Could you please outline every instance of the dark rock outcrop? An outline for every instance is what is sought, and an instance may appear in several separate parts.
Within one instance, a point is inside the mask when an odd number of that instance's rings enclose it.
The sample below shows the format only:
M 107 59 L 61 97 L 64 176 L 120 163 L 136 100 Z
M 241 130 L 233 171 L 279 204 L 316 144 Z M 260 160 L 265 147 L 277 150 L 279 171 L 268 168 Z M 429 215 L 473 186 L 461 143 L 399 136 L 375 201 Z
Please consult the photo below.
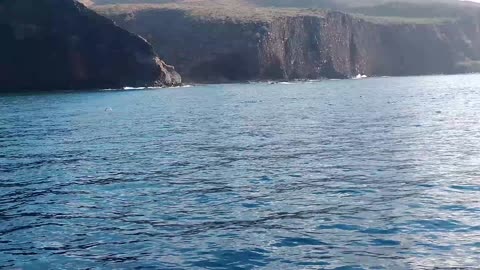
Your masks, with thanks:
M 203 82 L 241 81 L 252 80 L 280 80 L 328 78 L 346 78 L 361 74 L 372 76 L 395 76 L 466 72 L 471 70 L 471 66 L 480 66 L 480 16 L 473 16 L 452 22 L 418 23 L 392 22 L 378 22 L 370 21 L 339 12 L 329 12 L 313 11 L 309 14 L 278 14 L 273 16 L 253 15 L 245 19 L 234 15 L 235 11 L 227 11 L 225 16 L 214 15 L 210 16 L 184 8 L 159 6 L 127 8 L 106 6 L 98 8 L 99 12 L 106 14 L 121 26 L 148 39 L 163 59 L 175 65 L 186 81 Z M 264 12 L 257 8 L 255 12 Z
M 138 36 L 118 27 L 110 20 L 99 15 L 78 2 L 71 0 L 1 0 L 0 5 L 0 33 L 1 37 L 0 48 L 0 91 L 27 90 L 114 88 L 126 86 L 154 86 L 175 85 L 181 83 L 180 77 L 176 71 L 157 57 L 149 43 Z

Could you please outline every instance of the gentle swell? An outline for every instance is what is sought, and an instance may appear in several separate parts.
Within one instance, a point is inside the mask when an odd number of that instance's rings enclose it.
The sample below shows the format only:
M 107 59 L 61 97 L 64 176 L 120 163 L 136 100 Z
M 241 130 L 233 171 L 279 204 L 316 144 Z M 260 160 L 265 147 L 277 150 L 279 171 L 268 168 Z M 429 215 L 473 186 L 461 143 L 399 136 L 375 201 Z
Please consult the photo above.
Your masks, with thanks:
M 478 122 L 480 115 L 480 75 L 468 75 L 330 81 L 271 85 L 261 84 L 202 86 L 178 89 L 11 95 L 0 96 L 0 269 L 368 269 L 476 268 L 480 263 L 480 181 L 480 126 Z

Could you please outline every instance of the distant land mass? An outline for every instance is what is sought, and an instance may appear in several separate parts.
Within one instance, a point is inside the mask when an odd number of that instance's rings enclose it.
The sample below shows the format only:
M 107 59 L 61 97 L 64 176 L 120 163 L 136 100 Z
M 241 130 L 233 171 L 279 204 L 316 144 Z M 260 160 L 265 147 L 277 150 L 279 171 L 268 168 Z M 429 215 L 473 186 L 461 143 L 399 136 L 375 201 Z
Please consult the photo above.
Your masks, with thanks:
M 135 0 L 97 0 L 92 7 L 98 12 L 112 19 L 120 26 L 147 39 L 162 58 L 175 66 L 187 82 L 215 82 L 336 78 L 347 78 L 362 74 L 369 76 L 393 76 L 474 72 L 479 71 L 480 63 L 480 7 L 477 3 L 454 1 L 384 1 L 378 0 L 358 1 L 336 0 Z
M 0 3 L 0 32 L 3 38 L 0 47 L 0 89 L 82 89 L 180 85 L 182 81 L 197 83 L 214 83 L 271 80 L 297 80 L 331 78 L 351 78 L 359 74 L 369 76 L 394 76 L 480 72 L 480 5 L 476 3 L 447 0 L 399 1 L 377 0 L 354 1 L 344 0 L 84 0 L 80 3 L 73 0 L 5 0 Z
M 2 0 L 0 4 L 0 33 L 2 37 L 0 45 L 0 91 L 31 90 L 119 88 L 125 86 L 164 86 L 181 84 L 181 78 L 175 70 L 157 57 L 152 48 L 144 39 L 117 26 L 110 20 L 99 15 L 78 2 L 71 0 Z

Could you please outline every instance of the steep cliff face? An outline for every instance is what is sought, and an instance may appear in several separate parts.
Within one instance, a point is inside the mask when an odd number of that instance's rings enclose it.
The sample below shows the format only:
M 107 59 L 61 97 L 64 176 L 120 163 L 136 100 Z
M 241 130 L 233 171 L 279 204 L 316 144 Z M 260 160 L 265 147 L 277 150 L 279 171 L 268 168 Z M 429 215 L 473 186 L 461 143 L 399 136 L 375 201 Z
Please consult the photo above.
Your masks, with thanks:
M 284 78 L 308 78 L 327 77 L 342 78 L 362 74 L 373 76 L 387 75 L 391 76 L 448 73 L 462 72 L 456 67 L 459 62 L 470 60 L 478 61 L 480 49 L 478 37 L 480 33 L 473 25 L 467 25 L 463 22 L 440 24 L 380 24 L 370 22 L 337 12 L 329 12 L 324 18 L 304 17 L 282 18 L 277 20 L 271 24 L 271 30 L 264 40 L 261 49 L 264 55 L 260 59 L 265 67 L 275 61 L 281 62 L 280 70 L 284 72 Z
M 204 82 L 216 82 L 239 81 L 255 78 L 259 75 L 259 68 L 258 63 L 259 57 L 258 43 L 259 39 L 255 34 L 259 27 L 257 23 L 237 23 L 233 21 L 216 21 L 204 20 L 194 16 L 190 16 L 185 10 L 161 10 L 145 10 L 132 13 L 121 13 L 110 17 L 120 26 L 144 37 L 151 43 L 162 58 L 169 62 L 174 60 L 176 69 L 180 72 L 185 81 Z
M 172 67 L 167 65 L 157 57 L 152 48 L 145 40 L 118 27 L 111 21 L 88 9 L 80 3 L 70 0 L 5 0 L 0 2 L 0 33 L 2 37 L 0 45 L 0 90 L 28 90 L 111 88 L 126 86 L 173 85 L 180 83 L 180 76 Z
M 186 80 L 197 82 L 207 81 L 212 82 L 247 80 L 277 80 L 331 78 L 346 78 L 361 74 L 372 76 L 391 76 L 467 72 L 480 58 L 480 46 L 479 17 L 466 18 L 462 21 L 438 23 L 377 23 L 338 12 L 307 12 L 299 14 L 277 13 L 266 15 L 257 8 L 249 18 L 243 18 L 230 11 L 221 16 L 201 13 L 184 8 L 159 6 L 140 6 L 126 8 L 116 7 L 101 7 L 97 10 L 109 16 L 121 26 L 148 39 L 163 58 L 177 67 Z

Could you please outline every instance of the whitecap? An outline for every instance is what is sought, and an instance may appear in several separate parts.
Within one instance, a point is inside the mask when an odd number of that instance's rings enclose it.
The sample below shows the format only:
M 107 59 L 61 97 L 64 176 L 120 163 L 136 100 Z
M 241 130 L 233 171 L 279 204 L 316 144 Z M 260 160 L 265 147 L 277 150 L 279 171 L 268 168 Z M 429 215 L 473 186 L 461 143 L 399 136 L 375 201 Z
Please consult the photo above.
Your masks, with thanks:
M 366 75 L 358 74 L 357 76 L 352 79 L 361 79 L 368 78 L 368 76 Z
M 123 90 L 134 90 L 145 89 L 148 87 L 123 87 Z

